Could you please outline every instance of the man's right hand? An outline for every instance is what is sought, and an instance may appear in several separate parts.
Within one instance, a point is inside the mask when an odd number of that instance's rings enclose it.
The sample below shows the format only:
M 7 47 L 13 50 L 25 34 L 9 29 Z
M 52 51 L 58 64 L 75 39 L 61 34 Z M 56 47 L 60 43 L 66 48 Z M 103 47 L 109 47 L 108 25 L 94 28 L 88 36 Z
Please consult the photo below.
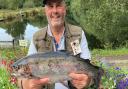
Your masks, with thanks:
M 40 79 L 19 79 L 18 83 L 19 82 L 18 84 L 24 89 L 41 89 L 43 85 L 48 84 L 49 80 L 49 78 L 44 78 Z M 22 86 L 21 84 L 20 80 L 21 82 L 22 80 Z

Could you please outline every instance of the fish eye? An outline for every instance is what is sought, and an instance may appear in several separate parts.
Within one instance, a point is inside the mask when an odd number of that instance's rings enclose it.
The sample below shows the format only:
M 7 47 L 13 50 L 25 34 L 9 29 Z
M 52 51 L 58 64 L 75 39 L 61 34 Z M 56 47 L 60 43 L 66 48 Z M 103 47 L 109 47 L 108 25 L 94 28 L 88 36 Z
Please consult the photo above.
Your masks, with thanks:
M 11 67 L 16 68 L 18 67 L 14 65 Z
M 19 68 L 19 66 L 11 66 L 16 70 L 20 69 Z

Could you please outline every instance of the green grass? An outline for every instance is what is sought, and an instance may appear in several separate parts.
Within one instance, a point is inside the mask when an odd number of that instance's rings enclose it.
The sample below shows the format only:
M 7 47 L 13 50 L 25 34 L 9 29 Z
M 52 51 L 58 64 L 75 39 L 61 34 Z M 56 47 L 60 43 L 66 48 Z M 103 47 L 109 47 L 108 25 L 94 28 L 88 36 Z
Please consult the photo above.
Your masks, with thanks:
M 128 48 L 120 48 L 118 49 L 114 49 L 116 50 L 110 49 L 104 49 L 106 50 L 102 49 L 94 49 L 92 52 L 92 56 L 94 57 L 99 56 L 103 57 L 101 56 L 117 56 L 124 55 L 128 55 Z
M 10 80 L 10 75 L 6 69 L 7 68 L 2 67 L 1 69 L 0 67 L 0 89 L 17 89 L 17 86 L 16 85 L 11 83 Z
M 18 47 L 18 48 L 13 49 L 15 48 L 7 48 L 9 49 L 4 48 L 0 48 L 0 58 L 4 59 L 5 60 L 17 60 L 23 57 L 24 56 L 26 56 L 28 50 L 27 49 L 27 48 Z

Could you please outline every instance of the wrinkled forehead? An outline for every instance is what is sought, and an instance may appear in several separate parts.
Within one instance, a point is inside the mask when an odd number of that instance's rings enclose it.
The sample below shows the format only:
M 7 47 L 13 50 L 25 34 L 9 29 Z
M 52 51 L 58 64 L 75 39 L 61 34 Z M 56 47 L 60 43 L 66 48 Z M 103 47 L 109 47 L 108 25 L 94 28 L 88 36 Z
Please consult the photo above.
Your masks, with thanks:
M 64 0 L 46 0 L 45 5 L 47 5 L 55 3 L 60 4 L 64 3 Z

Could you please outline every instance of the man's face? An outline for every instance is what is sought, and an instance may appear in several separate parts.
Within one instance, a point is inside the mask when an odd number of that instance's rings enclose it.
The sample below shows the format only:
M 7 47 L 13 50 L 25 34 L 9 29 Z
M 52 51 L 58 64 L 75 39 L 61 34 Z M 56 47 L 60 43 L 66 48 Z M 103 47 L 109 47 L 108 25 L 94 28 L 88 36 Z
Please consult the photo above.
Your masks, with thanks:
M 64 22 L 66 11 L 66 6 L 64 1 L 61 1 L 57 0 L 53 2 L 52 1 L 50 2 L 51 1 L 47 2 L 47 4 L 45 6 L 45 11 L 48 21 L 51 26 L 59 26 L 63 24 Z

